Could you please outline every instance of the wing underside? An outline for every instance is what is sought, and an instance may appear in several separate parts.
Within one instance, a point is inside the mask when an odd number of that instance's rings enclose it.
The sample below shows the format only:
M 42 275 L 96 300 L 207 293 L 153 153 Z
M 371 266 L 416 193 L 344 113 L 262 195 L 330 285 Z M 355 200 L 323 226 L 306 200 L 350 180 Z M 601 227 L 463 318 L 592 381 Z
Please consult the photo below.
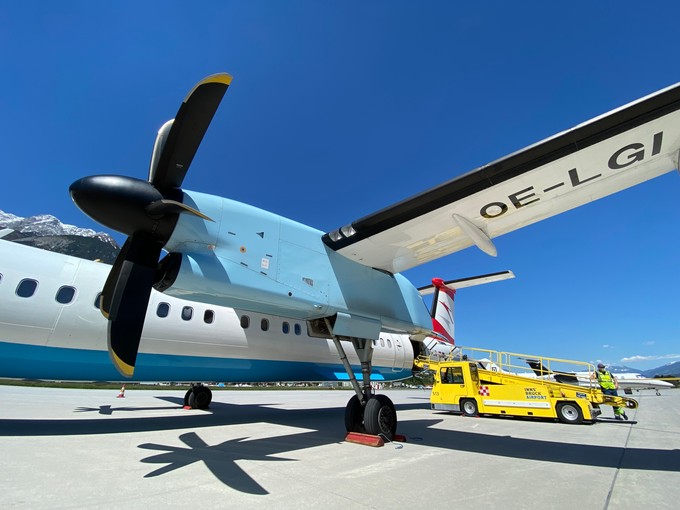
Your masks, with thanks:
M 680 147 L 680 83 L 589 121 L 361 219 L 325 235 L 324 242 L 339 253 L 362 264 L 397 273 L 474 245 L 491 254 L 496 254 L 491 239 L 630 187 L 678 168 L 678 151 Z

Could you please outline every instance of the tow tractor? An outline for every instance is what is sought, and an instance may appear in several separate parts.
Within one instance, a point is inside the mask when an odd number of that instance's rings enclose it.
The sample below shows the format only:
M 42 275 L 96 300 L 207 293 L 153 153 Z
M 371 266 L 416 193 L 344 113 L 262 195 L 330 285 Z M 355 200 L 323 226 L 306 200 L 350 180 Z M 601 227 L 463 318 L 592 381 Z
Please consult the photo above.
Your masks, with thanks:
M 586 386 L 558 382 L 559 375 L 577 371 L 595 374 L 595 367 L 588 363 L 527 355 L 470 348 L 458 348 L 453 356 L 442 359 L 420 356 L 414 362 L 419 369 L 434 371 L 434 380 L 431 396 L 431 409 L 458 412 L 468 416 L 487 415 L 521 416 L 558 419 L 565 424 L 593 423 L 601 413 L 600 405 L 618 406 L 633 410 L 638 407 L 637 401 L 628 397 L 604 395 L 594 376 Z M 528 365 L 543 367 L 539 373 L 524 368 Z

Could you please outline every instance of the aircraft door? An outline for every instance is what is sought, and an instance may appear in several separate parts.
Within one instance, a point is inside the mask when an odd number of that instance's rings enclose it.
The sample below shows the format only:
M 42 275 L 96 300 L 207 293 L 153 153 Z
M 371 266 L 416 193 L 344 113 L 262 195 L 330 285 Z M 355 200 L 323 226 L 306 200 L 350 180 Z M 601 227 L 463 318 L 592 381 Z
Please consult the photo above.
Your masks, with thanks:
M 400 371 L 404 369 L 404 365 L 406 358 L 406 349 L 404 339 L 399 335 L 389 335 L 392 337 L 392 341 L 394 348 L 394 358 L 393 371 Z

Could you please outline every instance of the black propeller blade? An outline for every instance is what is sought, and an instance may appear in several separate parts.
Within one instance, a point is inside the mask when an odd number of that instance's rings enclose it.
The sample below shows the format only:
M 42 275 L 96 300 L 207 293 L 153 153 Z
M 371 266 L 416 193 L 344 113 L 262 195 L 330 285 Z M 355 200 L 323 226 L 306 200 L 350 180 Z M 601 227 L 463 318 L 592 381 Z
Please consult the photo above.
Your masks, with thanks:
M 104 290 L 108 287 L 111 293 L 102 295 L 102 305 L 106 300 L 109 304 L 108 317 L 108 349 L 115 366 L 124 375 L 130 377 L 133 373 L 152 286 L 156 278 L 158 261 L 163 244 L 143 233 L 131 236 L 125 243 L 125 255 L 116 259 L 117 272 L 111 271 Z M 123 263 L 117 264 L 120 258 Z
M 150 169 L 150 182 L 158 189 L 162 191 L 180 187 L 188 169 L 215 113 L 231 81 L 231 76 L 224 74 L 218 74 L 206 78 L 197 84 L 187 96 L 179 109 L 163 147 L 155 168 Z
M 151 290 L 158 277 L 158 262 L 162 249 L 172 234 L 180 214 L 193 214 L 208 220 L 206 216 L 179 201 L 182 196 L 180 187 L 209 125 L 231 81 L 231 75 L 217 74 L 204 79 L 196 85 L 182 103 L 175 119 L 165 124 L 159 132 L 154 148 L 148 181 L 123 176 L 105 175 L 87 177 L 74 182 L 70 188 L 71 198 L 81 210 L 100 223 L 129 236 L 119 254 L 110 272 L 102 292 L 101 311 L 108 320 L 108 349 L 116 368 L 127 377 L 133 376 L 135 364 Z

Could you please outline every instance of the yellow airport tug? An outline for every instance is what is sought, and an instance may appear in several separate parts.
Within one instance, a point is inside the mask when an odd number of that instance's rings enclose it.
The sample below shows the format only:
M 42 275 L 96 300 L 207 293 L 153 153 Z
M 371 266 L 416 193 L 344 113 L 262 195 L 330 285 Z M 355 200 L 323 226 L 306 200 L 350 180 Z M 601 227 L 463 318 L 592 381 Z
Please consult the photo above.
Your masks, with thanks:
M 594 366 L 588 363 L 512 353 L 458 347 L 454 356 L 442 359 L 419 356 L 414 362 L 418 368 L 434 372 L 434 380 L 431 396 L 431 409 L 458 412 L 468 416 L 489 415 L 519 416 L 557 419 L 568 424 L 592 423 L 601 414 L 600 405 L 620 406 L 629 409 L 637 408 L 638 402 L 632 398 L 604 395 L 595 380 L 590 377 L 595 371 Z M 476 358 L 472 358 L 470 351 L 474 351 Z

